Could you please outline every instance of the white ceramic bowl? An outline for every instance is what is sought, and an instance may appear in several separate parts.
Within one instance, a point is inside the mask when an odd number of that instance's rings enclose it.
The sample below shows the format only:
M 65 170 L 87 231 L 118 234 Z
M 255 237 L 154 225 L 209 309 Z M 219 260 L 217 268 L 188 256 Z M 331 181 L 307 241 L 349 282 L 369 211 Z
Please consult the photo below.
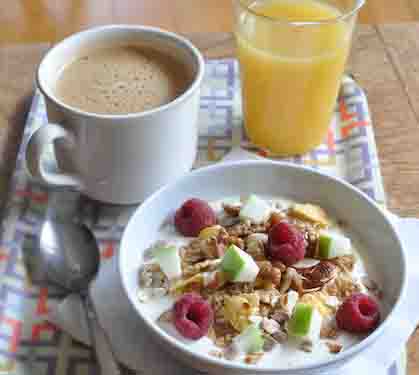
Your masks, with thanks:
M 195 171 L 156 192 L 139 207 L 131 219 L 124 233 L 119 254 L 119 264 L 122 283 L 129 299 L 144 324 L 158 342 L 178 358 L 197 369 L 214 373 L 233 374 L 253 374 L 258 373 L 283 375 L 288 374 L 324 374 L 337 369 L 353 359 L 376 340 L 388 327 L 390 318 L 406 292 L 406 257 L 395 229 L 382 210 L 367 196 L 347 183 L 309 168 L 285 163 L 265 161 L 243 161 L 216 165 Z M 345 220 L 351 230 L 363 243 L 368 257 L 380 272 L 384 294 L 383 302 L 388 308 L 379 327 L 364 340 L 330 359 L 297 368 L 283 369 L 279 363 L 272 367 L 261 367 L 218 359 L 192 350 L 185 341 L 177 339 L 160 328 L 147 314 L 147 305 L 140 303 L 137 297 L 138 288 L 138 271 L 141 260 L 141 252 L 152 244 L 157 238 L 157 233 L 162 223 L 188 198 L 195 197 L 210 200 L 236 195 L 251 193 L 289 197 L 298 201 L 317 203 L 337 218 Z

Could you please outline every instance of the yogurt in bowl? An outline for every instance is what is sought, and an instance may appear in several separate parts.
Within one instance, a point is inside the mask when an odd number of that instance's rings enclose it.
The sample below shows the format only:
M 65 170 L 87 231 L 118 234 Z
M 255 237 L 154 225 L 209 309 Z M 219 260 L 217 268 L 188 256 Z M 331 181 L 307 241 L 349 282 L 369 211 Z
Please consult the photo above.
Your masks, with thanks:
M 263 197 L 253 194 L 245 198 L 231 197 L 209 202 L 196 199 L 188 199 L 161 228 L 158 234 L 158 241 L 143 253 L 143 263 L 139 270 L 139 283 L 138 298 L 152 313 L 161 328 L 183 342 L 195 351 L 231 361 L 268 367 L 278 361 L 283 368 L 291 368 L 333 357 L 357 343 L 378 326 L 383 307 L 378 271 L 363 257 L 362 244 L 349 234 L 345 225 L 326 213 L 320 206 L 292 201 L 281 197 Z
M 196 171 L 159 191 L 141 205 L 131 219 L 122 239 L 119 263 L 123 286 L 139 317 L 162 347 L 199 370 L 230 373 L 323 374 L 340 368 L 374 342 L 385 329 L 405 290 L 406 269 L 404 251 L 393 227 L 379 207 L 367 197 L 346 183 L 304 167 L 265 161 L 247 161 L 213 166 Z M 204 334 L 198 333 L 191 339 L 173 319 L 172 310 L 182 297 L 191 293 L 211 306 L 212 318 L 203 323 Z M 370 297 L 380 317 L 362 333 L 350 333 L 351 325 L 339 324 L 338 312 L 350 296 L 359 294 Z M 196 197 L 210 206 L 215 215 L 215 222 L 209 214 L 203 215 L 206 227 L 183 235 L 174 221 L 177 211 L 192 197 Z M 300 252 L 284 258 L 273 229 L 284 221 L 300 234 L 291 243 L 304 244 L 303 259 Z M 215 242 L 224 245 L 207 257 L 191 258 L 193 248 L 203 249 L 206 229 L 210 232 L 208 242 L 214 241 L 212 230 L 221 230 Z M 220 271 L 229 274 L 223 286 L 213 292 L 211 282 Z M 281 280 L 268 280 L 263 271 L 269 264 L 281 272 Z M 177 259 L 176 267 L 165 265 L 161 252 L 166 246 L 175 249 L 167 259 Z M 256 196 L 257 208 L 243 209 L 251 195 Z M 196 320 L 200 306 L 194 311 L 184 310 L 184 317 Z M 371 313 L 368 301 L 358 300 L 351 303 L 366 304 L 362 309 L 367 316 Z M 213 300 L 217 293 L 224 295 L 221 309 Z M 226 332 L 217 327 L 224 317 Z M 253 239 L 256 245 L 251 251 L 248 245 Z M 257 268 L 245 257 L 243 252 L 250 256 Z M 256 274 L 254 281 L 245 278 Z M 151 273 L 152 282 L 145 281 Z M 259 248 L 259 255 L 252 253 Z M 321 239 L 322 245 L 314 245 Z M 320 216 L 310 217 L 317 212 Z M 231 259 L 224 259 L 228 253 Z

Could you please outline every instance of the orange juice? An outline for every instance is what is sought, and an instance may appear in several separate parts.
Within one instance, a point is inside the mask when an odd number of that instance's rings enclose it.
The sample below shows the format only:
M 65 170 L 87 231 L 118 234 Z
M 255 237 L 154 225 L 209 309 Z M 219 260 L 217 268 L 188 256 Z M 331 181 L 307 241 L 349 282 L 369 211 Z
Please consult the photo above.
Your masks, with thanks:
M 337 18 L 342 15 L 337 9 L 318 0 L 271 0 L 254 2 L 248 6 L 248 11 L 238 16 L 236 35 L 241 73 L 244 117 L 246 131 L 252 142 L 257 145 L 268 149 L 278 155 L 283 156 L 305 153 L 319 144 L 324 140 L 331 120 L 350 44 L 353 22 Z

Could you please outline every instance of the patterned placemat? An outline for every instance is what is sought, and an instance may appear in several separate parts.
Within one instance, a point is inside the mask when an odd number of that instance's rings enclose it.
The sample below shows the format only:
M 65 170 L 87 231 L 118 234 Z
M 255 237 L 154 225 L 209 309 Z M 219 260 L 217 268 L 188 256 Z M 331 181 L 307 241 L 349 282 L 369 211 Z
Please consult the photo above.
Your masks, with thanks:
M 73 193 L 59 195 L 59 201 L 53 199 L 46 187 L 28 180 L 23 170 L 23 149 L 29 135 L 37 127 L 46 123 L 45 106 L 40 93 L 36 91 L 26 125 L 23 141 L 10 187 L 10 193 L 1 228 L 0 251 L 0 371 L 21 375 L 37 374 L 42 375 L 77 375 L 98 373 L 90 349 L 72 340 L 70 336 L 43 319 L 62 297 L 62 291 L 54 287 L 40 283 L 36 276 L 27 271 L 37 254 L 36 238 L 49 205 L 82 216 L 95 232 L 101 251 L 102 262 L 107 262 L 115 255 L 124 226 L 135 207 L 124 207 L 99 204 Z M 343 81 L 335 115 L 324 143 L 309 154 L 286 160 L 298 163 L 302 163 L 343 178 L 356 186 L 384 205 L 385 199 L 372 126 L 366 98 L 363 92 L 353 80 L 347 77 Z M 199 152 L 196 167 L 218 162 L 234 146 L 239 145 L 264 157 L 274 157 L 267 152 L 254 148 L 249 142 L 242 127 L 240 92 L 237 62 L 231 59 L 208 61 L 201 97 Z M 390 370 L 389 374 L 404 374 L 405 364 L 395 364 Z

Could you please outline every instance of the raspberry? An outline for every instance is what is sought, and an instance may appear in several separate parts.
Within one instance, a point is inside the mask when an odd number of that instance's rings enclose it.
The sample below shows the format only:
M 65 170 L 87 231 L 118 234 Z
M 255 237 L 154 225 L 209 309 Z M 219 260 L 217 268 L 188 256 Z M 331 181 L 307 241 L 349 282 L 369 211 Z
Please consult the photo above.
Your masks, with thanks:
M 196 340 L 206 335 L 213 321 L 213 311 L 209 303 L 206 301 L 199 295 L 195 293 L 186 293 L 174 304 L 174 324 L 179 333 L 183 336 L 190 339 Z
M 196 237 L 202 229 L 216 224 L 216 215 L 210 206 L 203 200 L 192 198 L 183 203 L 183 205 L 175 212 L 175 225 L 178 231 L 185 236 Z
M 286 265 L 289 266 L 303 259 L 305 255 L 307 244 L 302 233 L 289 223 L 283 221 L 271 227 L 268 236 L 268 251 L 273 260 L 282 262 Z
M 376 328 L 380 320 L 379 306 L 375 300 L 366 294 L 360 293 L 356 293 L 347 298 L 339 308 L 336 315 L 337 326 L 341 329 L 354 333 L 368 333 Z

